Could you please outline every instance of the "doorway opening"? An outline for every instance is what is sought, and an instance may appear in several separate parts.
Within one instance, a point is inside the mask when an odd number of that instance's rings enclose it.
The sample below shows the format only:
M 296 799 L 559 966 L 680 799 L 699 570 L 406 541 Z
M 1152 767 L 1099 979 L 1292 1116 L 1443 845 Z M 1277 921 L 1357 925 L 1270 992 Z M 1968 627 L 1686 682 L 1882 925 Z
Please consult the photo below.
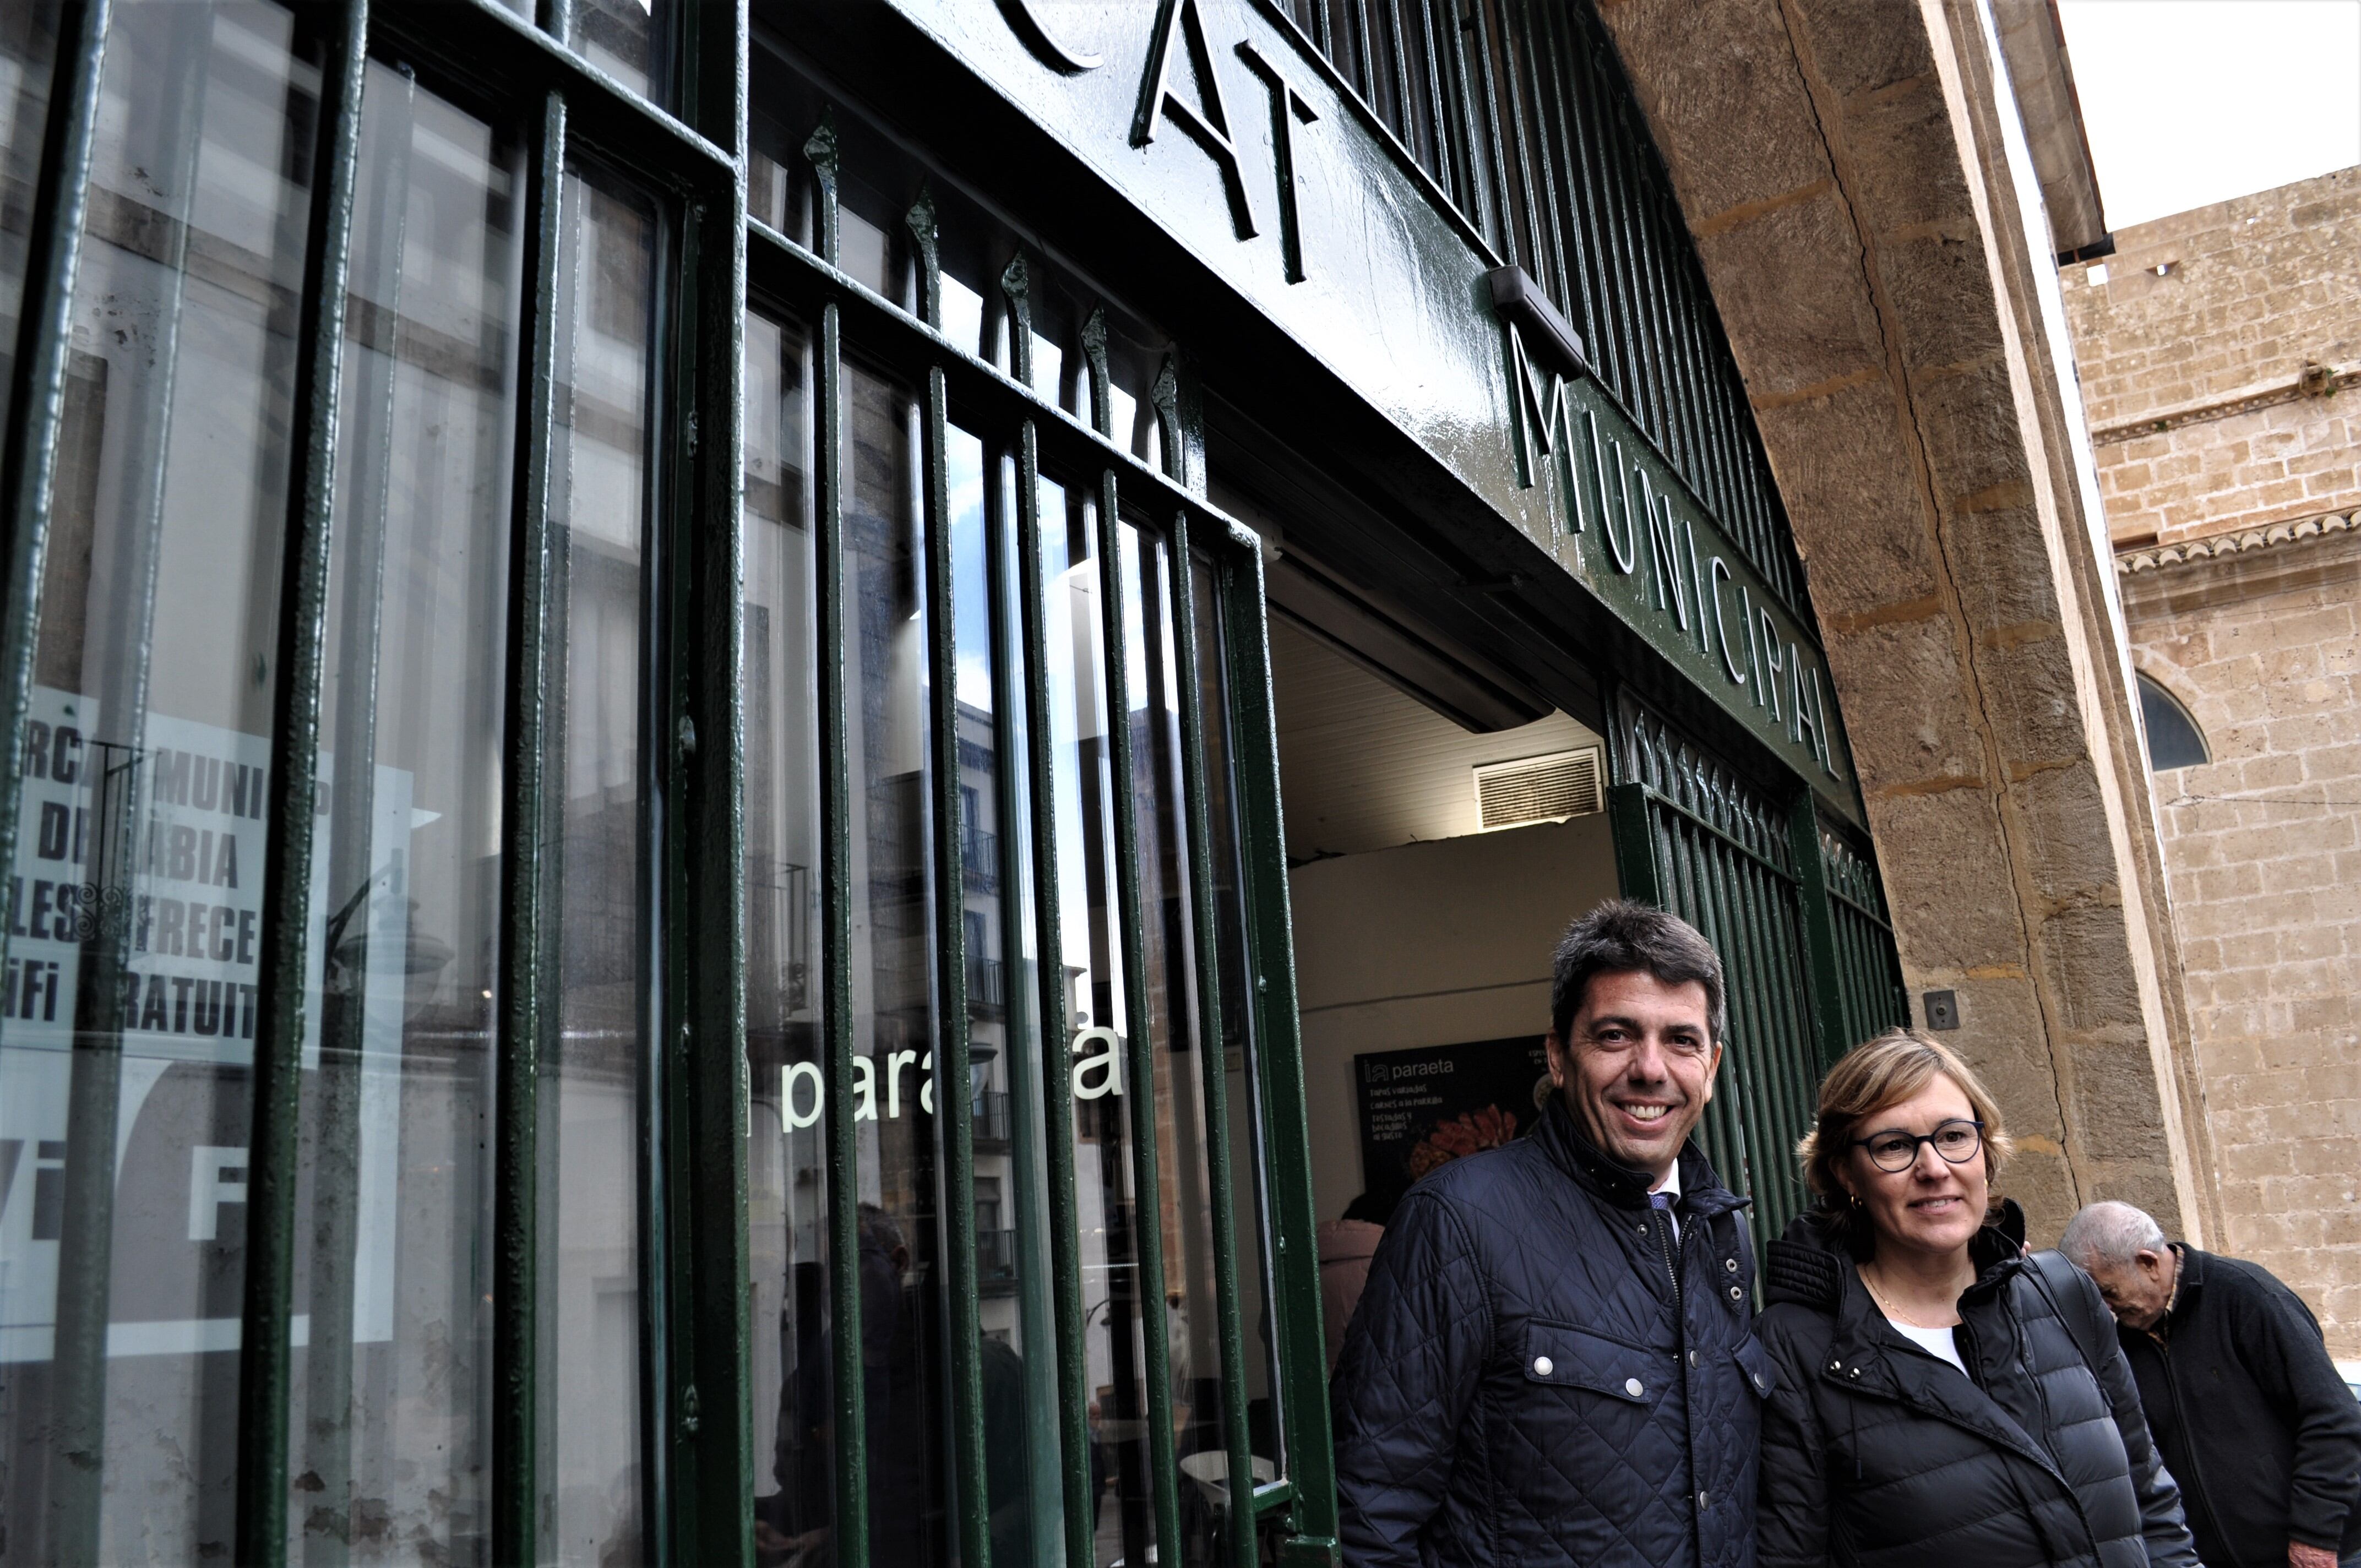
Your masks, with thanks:
M 1269 637 L 1315 1206 L 1324 1231 L 1350 1214 L 1381 1223 L 1408 1185 L 1445 1160 L 1526 1135 L 1538 1120 L 1552 948 L 1569 922 L 1620 889 L 1607 804 L 1606 740 L 1589 726 L 1533 698 L 1477 713 L 1466 691 L 1444 689 L 1427 641 L 1425 663 L 1307 589 L 1295 565 L 1284 559 L 1270 570 Z

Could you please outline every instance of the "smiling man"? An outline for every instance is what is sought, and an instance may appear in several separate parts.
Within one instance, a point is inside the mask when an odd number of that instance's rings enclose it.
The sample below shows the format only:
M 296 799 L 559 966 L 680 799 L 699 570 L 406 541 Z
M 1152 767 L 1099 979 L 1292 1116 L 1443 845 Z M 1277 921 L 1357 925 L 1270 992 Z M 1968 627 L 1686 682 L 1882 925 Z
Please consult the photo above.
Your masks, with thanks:
M 1688 1137 L 1713 1095 L 1726 1018 L 1722 964 L 1708 942 L 1686 923 L 1645 905 L 1614 900 L 1574 923 L 1554 952 L 1548 1062 L 1555 1089 L 1533 1137 L 1445 1164 L 1404 1197 L 1377 1254 L 1334 1379 L 1345 1555 L 1348 1565 L 1631 1564 L 1646 1568 L 1746 1568 L 1752 1563 L 1758 1412 L 1769 1366 L 1750 1334 L 1753 1259 L 1741 1201 L 1724 1189 Z

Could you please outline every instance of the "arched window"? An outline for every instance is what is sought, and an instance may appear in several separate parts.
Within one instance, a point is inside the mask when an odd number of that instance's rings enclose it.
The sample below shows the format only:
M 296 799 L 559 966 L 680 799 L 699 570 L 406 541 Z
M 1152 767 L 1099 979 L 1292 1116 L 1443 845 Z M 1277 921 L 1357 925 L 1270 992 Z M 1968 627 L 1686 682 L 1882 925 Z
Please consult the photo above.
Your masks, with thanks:
M 2211 762 L 2203 733 L 2185 707 L 2160 684 L 2143 673 L 2136 676 L 2151 769 L 2158 772 Z

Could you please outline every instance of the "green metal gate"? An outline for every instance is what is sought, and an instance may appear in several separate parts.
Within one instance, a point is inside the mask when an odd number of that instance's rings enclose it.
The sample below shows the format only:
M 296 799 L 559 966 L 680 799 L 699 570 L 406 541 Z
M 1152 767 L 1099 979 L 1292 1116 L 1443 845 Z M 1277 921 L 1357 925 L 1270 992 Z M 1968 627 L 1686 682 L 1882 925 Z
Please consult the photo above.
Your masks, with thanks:
M 1752 1196 L 1758 1237 L 1775 1237 L 1808 1201 L 1794 1150 L 1811 1124 L 1820 1072 L 1852 1045 L 1908 1018 L 1873 872 L 1797 781 L 1784 802 L 1682 734 L 1628 692 L 1621 700 L 1613 748 L 1618 777 L 1609 799 L 1624 892 L 1677 913 L 1702 930 L 1724 959 L 1728 983 L 1729 1035 L 1718 1091 L 1700 1126 L 1708 1157 L 1731 1190 Z
M 828 93 L 786 7 L 665 0 L 34 0 L 0 21 L 16 93 L 0 284 L 16 332 L 5 382 L 0 850 L 13 872 L 0 1058 L 4 1238 L 0 1517 L 16 1551 L 79 1565 L 135 1537 L 162 1557 L 335 1568 L 395 1539 L 456 1563 L 896 1560 L 888 1533 L 967 1563 L 1329 1561 L 1336 1531 L 1259 547 L 1207 501 L 1189 355 L 1103 290 Z M 1502 256 L 1528 265 L 1591 335 L 1604 372 L 1793 609 L 1802 581 L 1708 296 L 1594 17 L 1520 0 L 1291 5 L 1378 115 Z M 1615 796 L 1629 884 L 1697 917 L 1730 953 L 1744 1057 L 1709 1127 L 1718 1160 L 1770 1196 L 1819 1051 L 1895 1016 L 1875 877 L 1840 828 L 1764 800 L 1660 737 Z

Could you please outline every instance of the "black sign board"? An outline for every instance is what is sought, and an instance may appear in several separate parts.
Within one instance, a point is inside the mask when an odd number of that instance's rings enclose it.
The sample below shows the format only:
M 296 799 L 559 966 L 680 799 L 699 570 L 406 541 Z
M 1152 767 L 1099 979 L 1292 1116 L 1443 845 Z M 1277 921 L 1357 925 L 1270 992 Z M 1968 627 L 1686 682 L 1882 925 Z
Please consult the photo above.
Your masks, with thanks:
M 1529 1133 L 1538 1119 L 1534 1089 L 1547 1071 L 1543 1036 L 1529 1036 L 1358 1055 L 1354 1058 L 1365 1180 L 1367 1191 L 1389 1205 L 1419 1179 L 1452 1158 L 1508 1143 Z

